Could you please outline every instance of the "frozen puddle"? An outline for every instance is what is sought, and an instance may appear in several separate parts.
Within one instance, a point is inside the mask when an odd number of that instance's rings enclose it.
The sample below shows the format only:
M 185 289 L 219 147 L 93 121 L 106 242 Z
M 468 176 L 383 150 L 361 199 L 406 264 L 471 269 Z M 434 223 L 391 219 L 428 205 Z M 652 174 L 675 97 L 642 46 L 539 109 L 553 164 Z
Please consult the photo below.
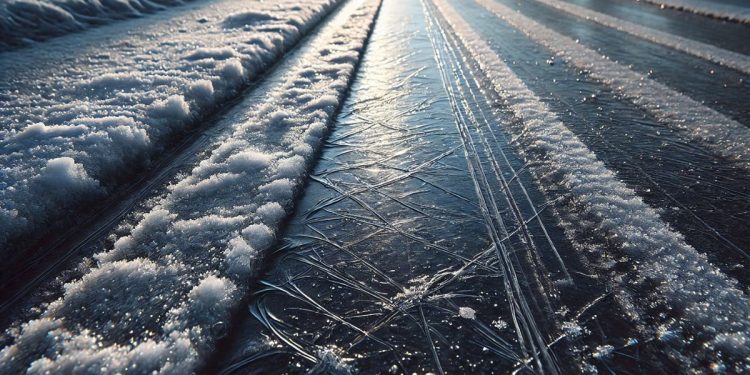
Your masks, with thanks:
M 627 320 L 598 319 L 596 315 L 621 316 L 602 285 L 587 275 L 555 221 L 519 159 L 515 156 L 470 72 L 459 65 L 459 53 L 443 38 L 442 29 L 415 0 L 404 3 L 386 1 L 352 92 L 329 139 L 273 261 L 257 285 L 248 307 L 250 315 L 236 327 L 216 365 L 226 373 L 319 373 L 387 371 L 394 373 L 473 373 L 508 372 L 518 369 L 549 372 L 579 371 L 596 358 L 591 355 L 599 346 L 615 348 L 620 354 L 639 349 L 641 358 L 650 358 L 650 348 L 627 342 L 636 332 Z M 608 338 L 591 335 L 593 327 Z

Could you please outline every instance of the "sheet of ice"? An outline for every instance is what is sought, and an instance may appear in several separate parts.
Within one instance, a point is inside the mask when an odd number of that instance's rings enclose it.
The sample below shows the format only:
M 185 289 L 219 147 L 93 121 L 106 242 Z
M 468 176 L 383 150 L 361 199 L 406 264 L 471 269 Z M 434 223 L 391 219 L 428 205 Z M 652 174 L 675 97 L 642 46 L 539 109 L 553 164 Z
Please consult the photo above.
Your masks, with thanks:
M 61 373 L 192 373 L 211 350 L 215 340 L 226 334 L 229 315 L 242 295 L 259 253 L 271 246 L 283 216 L 291 207 L 294 194 L 304 181 L 307 168 L 352 80 L 378 10 L 379 2 L 351 2 L 313 40 L 313 44 L 281 83 L 266 95 L 266 100 L 253 109 L 248 120 L 235 126 L 191 172 L 169 186 L 166 192 L 128 233 L 94 256 L 97 263 L 79 279 L 65 284 L 63 297 L 41 308 L 40 316 L 21 325 L 20 330 L 11 332 L 15 341 L 0 352 L 0 373 Z
M 559 176 L 560 188 L 572 191 L 575 196 L 571 209 L 588 220 L 594 221 L 592 230 L 606 234 L 608 241 L 616 242 L 634 265 L 629 271 L 642 283 L 648 281 L 667 309 L 678 314 L 679 319 L 664 322 L 664 330 L 679 336 L 683 330 L 695 333 L 693 338 L 701 340 L 701 353 L 683 357 L 692 366 L 698 365 L 701 360 L 708 360 L 740 370 L 748 370 L 750 350 L 750 303 L 746 294 L 738 288 L 735 281 L 727 277 L 707 261 L 706 257 L 685 243 L 682 235 L 673 231 L 659 218 L 658 213 L 619 180 L 596 157 L 512 71 L 477 33 L 444 0 L 434 0 L 438 8 L 494 86 L 496 91 L 521 123 L 520 128 L 514 131 L 519 142 L 531 148 L 526 151 L 533 173 L 539 178 L 552 175 Z M 621 294 L 635 285 L 622 286 L 614 275 L 611 281 Z M 679 347 L 689 338 L 681 336 L 682 340 L 663 340 L 669 345 Z
M 595 22 L 600 24 L 667 47 L 722 65 L 735 69 L 746 74 L 750 74 L 750 57 L 745 55 L 727 50 L 705 43 L 678 36 L 623 20 L 570 3 L 557 0 L 535 0 L 551 7 L 581 18 Z
M 643 1 L 665 8 L 680 10 L 722 20 L 726 20 L 746 24 L 750 24 L 750 6 L 743 7 L 714 1 L 690 0 L 643 0 Z
M 159 21 L 133 20 L 130 26 L 120 23 L 76 35 L 75 41 L 59 39 L 28 49 L 3 53 L 0 63 L 0 193 L 0 255 L 9 255 L 5 245 L 10 240 L 43 230 L 63 214 L 75 214 L 76 207 L 107 195 L 122 181 L 144 167 L 173 140 L 198 125 L 205 116 L 230 98 L 237 96 L 248 81 L 255 78 L 277 60 L 335 6 L 338 0 L 317 0 L 298 5 L 292 1 L 268 3 L 224 0 L 173 16 L 166 15 Z M 60 158 L 73 162 L 77 175 L 91 183 L 65 183 L 65 194 L 56 194 L 45 170 L 50 162 Z
M 564 237 L 550 225 L 545 228 L 524 224 L 538 216 L 524 191 L 537 198 L 527 177 L 515 174 L 524 164 L 509 153 L 501 153 L 507 144 L 483 118 L 491 113 L 472 80 L 466 73 L 464 57 L 446 43 L 432 13 L 426 14 L 420 0 L 384 1 L 380 18 L 374 30 L 355 85 L 341 112 L 293 214 L 285 228 L 278 257 L 265 269 L 247 306 L 250 314 L 239 324 L 219 361 L 222 373 L 276 373 L 279 363 L 294 363 L 296 373 L 329 373 L 320 352 L 330 347 L 346 349 L 335 353 L 339 359 L 351 359 L 351 373 L 509 373 L 527 361 L 526 372 L 541 372 L 531 357 L 536 345 L 528 343 L 532 328 L 541 328 L 543 346 L 555 337 L 556 301 L 546 296 L 565 294 L 552 286 L 548 277 L 563 278 L 556 261 L 533 263 L 531 254 L 549 252 L 553 240 L 563 252 Z M 482 213 L 491 204 L 506 215 L 491 224 Z M 553 348 L 555 360 L 564 367 L 579 360 Z M 512 270 L 501 264 L 501 251 L 514 255 L 517 262 Z M 528 302 L 535 313 L 533 326 L 519 305 Z M 492 234 L 500 230 L 500 220 L 506 229 L 499 250 Z M 472 176 L 469 166 L 485 165 L 486 177 Z M 510 282 L 513 278 L 524 279 L 519 298 Z M 477 119 L 456 123 L 455 102 L 463 115 Z M 474 145 L 475 152 L 463 152 L 464 143 Z M 513 179 L 508 186 L 496 172 Z M 244 344 L 268 341 L 266 346 Z M 525 238 L 522 227 L 534 234 Z
M 650 113 L 666 125 L 683 130 L 686 137 L 701 142 L 717 154 L 737 162 L 741 166 L 750 169 L 750 129 L 736 121 L 694 100 L 688 96 L 614 61 L 566 36 L 562 35 L 500 3 L 485 0 L 476 1 L 491 12 L 568 62 L 610 87 L 615 91 Z

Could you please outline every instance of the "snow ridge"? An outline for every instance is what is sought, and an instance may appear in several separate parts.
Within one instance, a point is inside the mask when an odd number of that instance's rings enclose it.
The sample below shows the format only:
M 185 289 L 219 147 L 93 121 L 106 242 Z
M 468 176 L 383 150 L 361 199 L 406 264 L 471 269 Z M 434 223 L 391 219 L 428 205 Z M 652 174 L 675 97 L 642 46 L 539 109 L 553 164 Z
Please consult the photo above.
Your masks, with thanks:
M 519 120 L 522 128 L 513 132 L 523 144 L 528 144 L 532 150 L 526 154 L 535 160 L 531 164 L 534 176 L 559 175 L 563 186 L 576 196 L 573 209 L 595 220 L 596 230 L 606 234 L 609 240 L 617 244 L 637 265 L 632 271 L 638 280 L 651 280 L 671 311 L 679 312 L 680 320 L 664 322 L 661 331 L 679 334 L 681 327 L 690 327 L 704 342 L 702 348 L 704 355 L 717 362 L 730 358 L 724 365 L 747 371 L 750 367 L 750 303 L 747 296 L 737 286 L 735 281 L 729 278 L 708 262 L 706 257 L 687 244 L 681 234 L 673 231 L 659 218 L 658 213 L 619 180 L 604 165 L 511 70 L 494 52 L 488 44 L 443 0 L 434 0 L 447 22 L 490 80 L 496 91 Z
M 133 0 L 111 1 L 87 0 L 10 0 L 0 3 L 0 51 L 27 44 L 32 40 L 39 41 L 94 26 L 108 23 L 114 20 L 137 17 L 143 14 L 165 9 L 170 6 L 183 4 L 182 0 Z
M 642 0 L 644 1 L 664 8 L 668 8 L 692 13 L 712 18 L 745 24 L 750 24 L 750 8 L 741 7 L 728 4 L 721 4 L 715 1 L 708 4 L 704 1 L 686 0 Z
M 97 48 L 68 65 L 55 46 L 42 45 L 32 50 L 7 52 L 0 61 L 0 70 L 5 72 L 0 84 L 0 170 L 0 256 L 14 255 L 6 245 L 9 240 L 21 238 L 46 227 L 52 222 L 81 206 L 107 196 L 128 175 L 147 166 L 154 155 L 226 101 L 239 95 L 242 88 L 274 63 L 333 8 L 341 0 L 317 0 L 298 7 L 292 2 L 256 3 L 249 9 L 236 2 L 220 2 L 215 5 L 218 16 L 237 21 L 228 26 L 223 18 L 205 22 L 189 19 L 194 28 L 183 34 L 160 33 L 117 37 L 103 48 Z M 54 194 L 45 174 L 49 163 L 64 157 L 69 168 L 78 172 L 66 175 L 67 194 Z M 55 56 L 63 62 L 35 68 L 38 60 L 51 59 L 45 56 Z M 84 49 L 86 41 L 82 39 L 80 48 Z M 220 11 L 235 13 L 228 16 Z
M 557 33 L 520 13 L 497 2 L 485 0 L 477 0 L 478 3 L 535 41 L 561 57 L 567 62 L 587 72 L 593 77 L 653 115 L 666 125 L 683 130 L 685 135 L 704 144 L 717 154 L 736 162 L 742 167 L 750 169 L 750 131 L 747 127 L 700 103 L 683 94 L 609 59 L 566 36 Z
M 671 34 L 623 20 L 570 3 L 557 0 L 535 0 L 548 6 L 565 12 L 574 16 L 595 22 L 600 24 L 654 43 L 669 47 L 678 51 L 698 57 L 736 70 L 750 75 L 750 57 L 742 54 L 730 51 L 708 44 Z
M 272 245 L 281 221 L 293 204 L 293 196 L 303 183 L 309 166 L 353 79 L 379 8 L 379 2 L 368 1 L 349 3 L 321 33 L 284 80 L 266 95 L 267 100 L 253 108 L 251 118 L 233 128 L 190 173 L 169 186 L 167 191 L 127 234 L 117 238 L 112 247 L 95 254 L 97 263 L 79 279 L 65 284 L 63 297 L 42 308 L 38 318 L 25 323 L 14 333 L 14 343 L 0 351 L 0 372 L 7 373 L 193 373 L 212 350 L 215 340 L 226 334 L 229 314 L 238 302 L 255 270 L 259 255 Z

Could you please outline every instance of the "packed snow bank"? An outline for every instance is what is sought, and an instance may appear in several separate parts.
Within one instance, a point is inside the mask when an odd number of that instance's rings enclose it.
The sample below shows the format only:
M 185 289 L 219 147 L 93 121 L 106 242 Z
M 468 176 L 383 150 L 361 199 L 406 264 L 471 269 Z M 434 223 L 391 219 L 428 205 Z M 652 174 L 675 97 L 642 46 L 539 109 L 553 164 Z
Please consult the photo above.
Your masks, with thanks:
M 88 0 L 10 0 L 0 3 L 0 51 L 16 46 L 27 44 L 31 40 L 39 41 L 71 32 L 85 29 L 91 26 L 105 24 L 114 20 L 135 17 L 151 12 L 163 9 L 168 6 L 182 4 L 182 0 L 126 0 L 110 1 Z
M 654 43 L 658 44 L 722 65 L 735 69 L 746 74 L 750 74 L 750 57 L 742 54 L 730 51 L 708 44 L 674 35 L 626 21 L 570 3 L 558 0 L 535 0 L 539 2 L 577 17 L 583 18 Z
M 574 66 L 588 73 L 595 79 L 600 81 L 648 112 L 668 126 L 683 130 L 682 134 L 705 145 L 716 154 L 736 162 L 742 167 L 750 169 L 750 129 L 736 121 L 671 88 L 608 58 L 568 37 L 560 34 L 512 9 L 500 3 L 486 0 L 477 0 L 478 3 L 532 39 Z
M 715 1 L 687 0 L 643 0 L 643 1 L 665 8 L 675 9 L 722 20 L 746 24 L 750 24 L 750 6 L 742 7 Z
M 97 263 L 80 278 L 65 285 L 63 297 L 41 308 L 40 316 L 10 332 L 15 341 L 0 352 L 0 372 L 7 373 L 167 373 L 182 374 L 194 372 L 212 349 L 214 341 L 226 334 L 230 311 L 238 302 L 256 268 L 257 256 L 272 245 L 282 219 L 292 207 L 294 194 L 302 185 L 308 168 L 352 81 L 374 21 L 379 1 L 350 2 L 337 17 L 316 36 L 287 76 L 266 94 L 265 100 L 250 110 L 247 120 L 234 126 L 190 172 L 169 186 L 165 195 L 133 226 L 124 223 L 117 233 L 129 232 L 95 255 Z
M 547 186 L 547 189 L 571 191 L 573 196 L 570 207 L 562 207 L 580 215 L 579 223 L 592 221 L 591 233 L 603 233 L 607 240 L 617 245 L 628 258 L 630 278 L 617 274 L 610 266 L 605 268 L 612 278 L 610 282 L 620 294 L 637 287 L 653 292 L 657 298 L 642 298 L 650 303 L 661 304 L 664 310 L 677 315 L 677 320 L 655 316 L 654 321 L 662 320 L 660 329 L 679 335 L 685 333 L 682 341 L 665 342 L 676 347 L 675 353 L 680 352 L 680 346 L 691 340 L 699 340 L 700 353 L 682 358 L 693 362 L 688 365 L 695 367 L 707 360 L 742 372 L 750 368 L 750 345 L 750 302 L 737 283 L 708 262 L 706 257 L 687 244 L 681 234 L 673 231 L 659 217 L 658 213 L 622 182 L 588 149 L 494 52 L 488 44 L 444 0 L 434 0 L 437 6 L 462 43 L 469 51 L 491 83 L 500 97 L 519 120 L 520 126 L 509 128 L 520 144 L 524 145 L 529 167 L 536 178 L 557 181 L 557 186 Z M 630 280 L 628 285 L 620 285 L 623 280 Z
M 274 63 L 335 6 L 335 0 L 315 0 L 298 7 L 292 1 L 277 3 L 253 2 L 251 11 L 244 2 L 221 1 L 192 13 L 124 35 L 113 37 L 91 35 L 76 41 L 73 46 L 40 45 L 36 48 L 5 53 L 0 63 L 0 141 L 0 256 L 8 256 L 7 241 L 35 233 L 79 205 L 105 196 L 125 178 L 148 164 L 152 156 L 223 102 L 239 94 L 239 89 Z M 77 170 L 93 182 L 85 184 L 67 184 L 62 190 L 51 184 L 39 183 L 49 162 L 63 157 L 76 165 Z M 250 12 L 262 20 L 242 28 L 225 28 L 225 21 Z M 181 33 L 169 32 L 174 24 L 185 25 Z M 76 48 L 74 58 L 68 58 L 70 48 Z M 91 195 L 93 185 L 100 187 Z

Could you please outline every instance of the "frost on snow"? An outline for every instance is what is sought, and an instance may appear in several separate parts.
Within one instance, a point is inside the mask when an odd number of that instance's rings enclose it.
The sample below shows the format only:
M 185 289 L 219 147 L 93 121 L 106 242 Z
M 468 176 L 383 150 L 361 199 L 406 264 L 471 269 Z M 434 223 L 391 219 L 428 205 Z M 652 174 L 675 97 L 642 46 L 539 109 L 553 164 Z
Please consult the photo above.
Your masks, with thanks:
M 19 325 L 21 330 L 11 332 L 13 343 L 0 351 L 0 368 L 4 372 L 67 373 L 71 372 L 124 373 L 164 373 L 183 374 L 193 372 L 212 349 L 215 341 L 226 334 L 230 311 L 240 300 L 259 255 L 273 244 L 277 230 L 304 178 L 312 157 L 344 96 L 362 52 L 378 6 L 378 2 L 351 3 L 337 17 L 347 22 L 334 22 L 313 39 L 312 46 L 284 78 L 253 108 L 247 121 L 235 125 L 190 172 L 168 187 L 166 195 L 154 202 L 127 234 L 116 239 L 113 246 L 101 249 L 95 256 L 97 264 L 78 279 L 65 283 L 63 297 L 41 308 L 39 317 Z M 71 158 L 52 161 L 47 173 L 73 187 L 99 188 Z M 348 368 L 345 360 L 324 349 L 320 354 L 333 369 Z M 184 114 L 182 102 L 177 99 L 159 105 L 178 114 Z M 282 109 L 287 113 L 284 127 L 270 114 Z M 353 53 L 357 58 L 334 62 L 338 56 Z M 205 192 L 210 192 L 211 200 L 192 199 Z M 316 72 L 313 79 L 302 80 L 311 71 Z
M 117 188 L 125 177 L 144 168 L 155 155 L 224 102 L 239 94 L 237 90 L 272 64 L 335 6 L 335 0 L 315 0 L 298 7 L 295 3 L 252 3 L 253 10 L 241 2 L 224 1 L 196 9 L 213 21 L 206 23 L 196 23 L 194 14 L 177 16 L 179 23 L 190 27 L 182 34 L 159 29 L 159 24 L 125 33 L 115 30 L 119 37 L 107 38 L 108 32 L 80 34 L 75 41 L 43 44 L 27 49 L 5 53 L 0 62 L 0 69 L 6 78 L 0 90 L 0 234 L 1 255 L 6 256 L 5 243 L 47 227 L 62 215 L 94 199 L 105 197 Z M 97 11 L 118 17 L 160 6 L 160 2 L 143 2 L 136 0 L 114 2 L 14 0 L 0 4 L 0 32 L 4 41 L 14 37 L 3 30 L 5 23 L 26 23 L 20 15 L 35 14 L 42 19 L 40 28 L 45 27 L 45 13 L 38 7 L 63 12 L 54 19 L 80 20 L 64 15 L 73 9 L 92 18 Z M 257 14 L 257 21 L 243 28 L 226 28 L 226 20 L 235 20 L 241 12 Z M 65 59 L 71 47 L 65 43 L 75 43 L 75 48 L 82 51 L 75 60 Z M 252 163 L 250 154 L 237 157 L 235 166 L 241 169 L 243 162 Z M 217 178 L 217 184 L 234 177 Z M 67 174 L 60 171 L 64 166 L 71 171 Z M 128 11 L 121 15 L 115 13 L 124 9 Z
M 92 0 L 11 0 L 0 2 L 0 51 L 15 46 L 27 44 L 31 40 L 43 40 L 53 36 L 61 35 L 71 32 L 85 29 L 92 26 L 104 24 L 115 20 L 136 17 L 146 13 L 164 9 L 168 6 L 183 4 L 181 0 L 153 0 L 147 1 L 139 0 L 102 1 Z

